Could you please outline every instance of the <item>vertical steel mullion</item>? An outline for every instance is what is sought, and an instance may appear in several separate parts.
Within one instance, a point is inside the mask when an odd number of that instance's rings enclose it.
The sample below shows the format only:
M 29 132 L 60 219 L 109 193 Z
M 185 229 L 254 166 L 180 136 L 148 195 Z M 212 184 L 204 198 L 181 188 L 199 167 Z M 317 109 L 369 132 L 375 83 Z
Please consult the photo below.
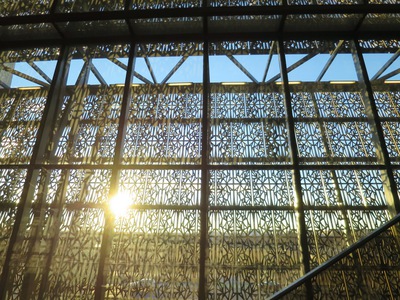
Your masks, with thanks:
M 385 170 L 382 170 L 382 174 L 381 178 L 383 183 L 385 195 L 388 205 L 389 211 L 392 217 L 400 213 L 400 203 L 397 186 L 394 176 L 389 155 L 385 141 L 383 131 L 375 101 L 372 88 L 366 68 L 366 66 L 358 40 L 352 40 L 351 50 L 352 54 L 361 88 L 361 96 L 371 128 L 372 138 L 376 151 L 378 162 L 385 164 Z
M 209 170 L 208 166 L 209 144 L 209 90 L 210 86 L 209 79 L 209 41 L 207 35 L 208 30 L 207 17 L 203 16 L 203 22 L 205 37 L 203 47 L 203 102 L 202 121 L 201 160 L 201 182 L 200 217 L 200 242 L 199 275 L 199 286 L 198 295 L 199 299 L 204 300 L 207 298 L 208 289 L 207 288 L 207 274 L 206 265 L 208 258 L 208 227 L 209 189 Z
M 12 233 L 10 239 L 0 280 L 0 300 L 6 299 L 6 292 L 12 283 L 14 276 L 9 272 L 14 263 L 13 258 L 14 253 L 18 253 L 23 241 L 20 236 L 25 232 L 29 217 L 29 212 L 33 200 L 35 187 L 40 174 L 39 169 L 35 169 L 35 165 L 42 163 L 43 159 L 48 143 L 48 141 L 56 115 L 57 108 L 61 105 L 62 101 L 59 99 L 58 95 L 61 89 L 62 82 L 65 77 L 66 72 L 66 63 L 68 55 L 68 48 L 64 46 L 60 48 L 60 53 L 50 89 L 47 97 L 47 101 L 43 113 L 42 120 L 38 129 L 37 138 L 33 149 L 33 153 L 31 158 L 21 196 L 21 201 L 18 203 L 16 216 Z
M 121 108 L 115 152 L 110 183 L 110 189 L 109 196 L 111 197 L 117 193 L 118 189 L 120 173 L 120 165 L 122 160 L 127 123 L 131 99 L 131 85 L 133 78 L 133 69 L 136 56 L 136 44 L 132 42 L 130 51 L 123 95 L 123 99 L 121 104 Z M 105 298 L 107 275 L 108 277 L 108 266 L 114 232 L 115 218 L 105 207 L 104 210 L 105 222 L 100 253 L 99 264 L 95 288 L 95 300 L 101 300 Z
M 294 120 L 292 110 L 290 90 L 289 89 L 288 78 L 283 40 L 279 38 L 278 45 L 278 52 L 280 60 L 281 77 L 283 84 L 283 89 L 286 113 L 286 120 L 288 133 L 290 153 L 292 158 L 292 168 L 293 185 L 295 201 L 295 208 L 297 221 L 300 253 L 301 253 L 302 275 L 303 275 L 310 271 L 310 256 L 308 247 L 305 218 L 304 207 L 302 199 L 301 185 L 298 152 L 295 133 Z M 308 299 L 312 299 L 313 292 L 312 291 L 312 285 L 310 281 L 307 281 L 305 285 L 306 287 L 306 294 Z

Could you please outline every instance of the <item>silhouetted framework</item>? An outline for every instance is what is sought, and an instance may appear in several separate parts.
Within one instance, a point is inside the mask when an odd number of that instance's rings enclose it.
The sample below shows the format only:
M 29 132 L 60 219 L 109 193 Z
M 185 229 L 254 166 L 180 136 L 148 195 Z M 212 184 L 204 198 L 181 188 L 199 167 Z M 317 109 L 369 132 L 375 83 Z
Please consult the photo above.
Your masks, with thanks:
M 396 1 L 327 0 L 165 1 L 136 0 L 126 1 L 36 0 L 0 3 L 0 299 L 264 299 L 274 294 L 292 299 L 323 297 L 331 299 L 375 298 L 400 299 L 399 226 L 387 222 L 400 213 L 400 43 L 398 39 L 400 6 Z M 121 217 L 110 209 L 110 199 L 123 194 L 129 203 Z M 322 267 L 290 290 L 284 288 L 314 269 Z M 384 224 L 389 225 L 362 245 L 359 241 Z M 347 256 L 339 254 L 348 247 Z

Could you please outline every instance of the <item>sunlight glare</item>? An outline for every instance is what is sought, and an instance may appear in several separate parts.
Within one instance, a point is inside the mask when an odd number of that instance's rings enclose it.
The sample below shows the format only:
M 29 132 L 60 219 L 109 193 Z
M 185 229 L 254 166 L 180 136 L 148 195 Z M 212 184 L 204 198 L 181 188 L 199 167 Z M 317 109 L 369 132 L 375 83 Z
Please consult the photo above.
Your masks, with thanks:
M 130 208 L 132 198 L 130 194 L 126 192 L 118 192 L 117 194 L 110 199 L 109 204 L 110 211 L 112 212 L 114 216 L 118 218 L 127 216 L 129 211 L 129 206 Z

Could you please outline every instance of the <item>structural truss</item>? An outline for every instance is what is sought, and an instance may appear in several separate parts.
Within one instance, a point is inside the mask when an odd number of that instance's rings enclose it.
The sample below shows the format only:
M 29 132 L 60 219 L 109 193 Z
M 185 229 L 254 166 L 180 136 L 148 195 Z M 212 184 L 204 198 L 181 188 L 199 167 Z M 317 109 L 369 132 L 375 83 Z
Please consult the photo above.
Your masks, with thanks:
M 32 1 L 2 1 L 0 8 L 0 299 L 263 299 L 270 297 L 333 299 L 400 299 L 400 250 L 398 225 L 400 176 L 400 6 L 397 1 L 369 0 L 257 0 L 163 1 L 137 0 L 125 1 L 36 0 Z M 116 213 L 111 202 L 124 209 Z

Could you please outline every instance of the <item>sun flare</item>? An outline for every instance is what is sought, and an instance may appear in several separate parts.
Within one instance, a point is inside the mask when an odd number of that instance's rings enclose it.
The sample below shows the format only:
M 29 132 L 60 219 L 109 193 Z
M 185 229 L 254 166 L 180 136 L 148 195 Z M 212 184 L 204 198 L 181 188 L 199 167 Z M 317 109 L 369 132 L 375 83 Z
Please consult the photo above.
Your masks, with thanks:
M 132 198 L 130 194 L 126 192 L 119 192 L 109 200 L 109 208 L 115 217 L 124 217 L 128 215 L 130 205 L 132 204 Z

